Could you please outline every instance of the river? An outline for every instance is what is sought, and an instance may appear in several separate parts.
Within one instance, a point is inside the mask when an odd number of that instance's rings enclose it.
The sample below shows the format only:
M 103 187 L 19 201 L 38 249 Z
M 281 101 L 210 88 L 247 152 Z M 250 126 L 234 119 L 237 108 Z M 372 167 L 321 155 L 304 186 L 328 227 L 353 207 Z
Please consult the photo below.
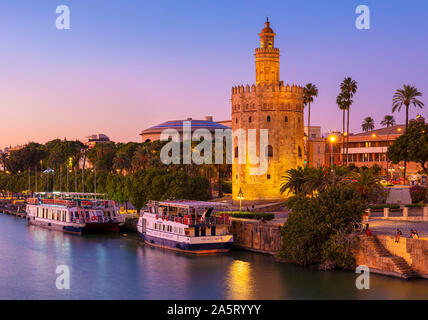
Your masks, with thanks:
M 355 285 L 356 273 L 344 271 L 317 271 L 277 262 L 271 256 L 238 250 L 234 250 L 227 254 L 204 256 L 192 256 L 168 251 L 144 245 L 136 234 L 72 235 L 48 230 L 35 226 L 26 226 L 25 220 L 12 216 L 0 214 L 0 299 L 428 299 L 428 280 L 417 279 L 408 281 L 372 274 L 370 278 L 370 290 L 358 290 Z M 70 271 L 70 288 L 59 290 L 56 286 L 56 269 L 58 265 L 67 265 Z

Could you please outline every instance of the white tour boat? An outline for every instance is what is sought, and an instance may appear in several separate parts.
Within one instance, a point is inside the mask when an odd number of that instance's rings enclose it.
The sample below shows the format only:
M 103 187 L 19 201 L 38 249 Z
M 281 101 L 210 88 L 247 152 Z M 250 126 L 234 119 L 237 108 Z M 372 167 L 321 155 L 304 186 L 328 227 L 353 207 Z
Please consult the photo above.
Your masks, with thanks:
M 233 242 L 233 236 L 230 229 L 231 221 L 228 214 L 214 215 L 215 211 L 227 210 L 228 206 L 220 203 L 197 201 L 180 200 L 178 201 L 150 201 L 147 210 L 143 210 L 138 222 L 138 231 L 146 243 L 155 246 L 183 252 L 201 254 L 206 253 L 227 252 L 232 248 Z
M 58 192 L 46 193 L 42 192 L 34 194 L 33 198 L 28 199 L 26 208 L 28 224 L 66 232 L 79 234 L 89 232 L 117 232 L 122 222 L 120 218 L 119 210 L 114 200 L 106 200 L 104 194 L 88 193 L 78 193 Z

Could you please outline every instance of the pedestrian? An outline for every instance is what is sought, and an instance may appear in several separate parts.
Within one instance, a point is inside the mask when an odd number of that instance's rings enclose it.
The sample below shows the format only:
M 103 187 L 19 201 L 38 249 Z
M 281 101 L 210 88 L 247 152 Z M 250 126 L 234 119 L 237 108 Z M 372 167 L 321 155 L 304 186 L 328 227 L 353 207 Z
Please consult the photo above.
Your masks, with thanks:
M 398 243 L 400 239 L 400 237 L 402 234 L 401 230 L 399 229 L 397 229 L 395 240 L 396 243 Z
M 419 236 L 417 231 L 416 228 L 413 232 L 413 238 L 415 239 L 419 239 Z

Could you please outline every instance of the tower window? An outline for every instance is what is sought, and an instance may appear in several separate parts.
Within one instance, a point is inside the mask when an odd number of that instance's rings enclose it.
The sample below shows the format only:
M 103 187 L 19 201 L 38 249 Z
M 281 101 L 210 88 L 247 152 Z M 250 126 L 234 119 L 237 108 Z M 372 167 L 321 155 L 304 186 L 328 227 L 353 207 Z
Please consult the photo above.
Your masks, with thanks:
M 235 158 L 239 157 L 238 156 L 238 147 L 235 147 Z
M 249 119 L 249 123 L 253 122 L 252 121 L 252 117 L 250 115 Z
M 300 145 L 298 148 L 298 157 L 301 158 L 302 158 L 302 151 Z
M 287 124 L 288 120 L 288 117 L 286 115 L 285 117 L 285 121 Z
M 236 118 L 235 121 L 235 123 L 238 123 L 238 118 Z
M 270 145 L 268 145 L 266 149 L 266 156 L 269 157 L 273 157 L 273 147 Z
M 271 48 L 272 46 L 272 42 L 268 42 L 268 47 Z
M 267 116 L 267 122 L 270 122 L 271 121 L 271 117 L 269 116 Z
M 271 177 L 271 175 L 269 174 L 267 174 L 267 179 L 270 179 Z

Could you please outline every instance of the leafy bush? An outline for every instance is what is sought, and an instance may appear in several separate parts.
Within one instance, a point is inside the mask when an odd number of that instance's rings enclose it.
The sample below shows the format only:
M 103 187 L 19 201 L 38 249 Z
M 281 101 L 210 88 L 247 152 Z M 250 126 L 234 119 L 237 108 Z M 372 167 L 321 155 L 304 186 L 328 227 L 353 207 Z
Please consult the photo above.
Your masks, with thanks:
M 414 208 L 421 208 L 425 206 L 425 204 L 423 203 L 416 203 L 412 204 L 406 204 L 405 207 Z
M 410 188 L 410 194 L 412 201 L 412 203 L 416 203 L 421 202 L 426 200 L 427 196 L 427 190 L 425 187 L 421 186 L 414 186 Z
M 232 193 L 232 182 L 230 181 L 222 181 L 222 184 L 223 192 L 228 194 Z
M 396 210 L 400 209 L 400 206 L 397 204 L 380 204 L 376 205 L 370 205 L 369 208 L 374 211 L 381 211 L 385 208 L 388 208 L 392 210 Z
M 289 262 L 305 265 L 315 265 L 319 267 L 330 268 L 338 267 L 345 268 L 352 268 L 356 265 L 352 253 L 352 249 L 355 244 L 352 234 L 356 223 L 361 221 L 366 205 L 360 193 L 353 186 L 331 186 L 316 197 L 310 198 L 300 195 L 295 196 L 289 199 L 286 205 L 291 211 L 282 230 L 282 237 L 283 243 L 279 256 Z
M 270 220 L 274 219 L 274 214 L 272 213 L 263 213 L 255 212 L 235 211 L 233 212 L 217 212 L 216 215 L 220 215 L 224 213 L 228 214 L 232 217 L 250 219 L 260 219 L 262 218 L 267 221 Z

